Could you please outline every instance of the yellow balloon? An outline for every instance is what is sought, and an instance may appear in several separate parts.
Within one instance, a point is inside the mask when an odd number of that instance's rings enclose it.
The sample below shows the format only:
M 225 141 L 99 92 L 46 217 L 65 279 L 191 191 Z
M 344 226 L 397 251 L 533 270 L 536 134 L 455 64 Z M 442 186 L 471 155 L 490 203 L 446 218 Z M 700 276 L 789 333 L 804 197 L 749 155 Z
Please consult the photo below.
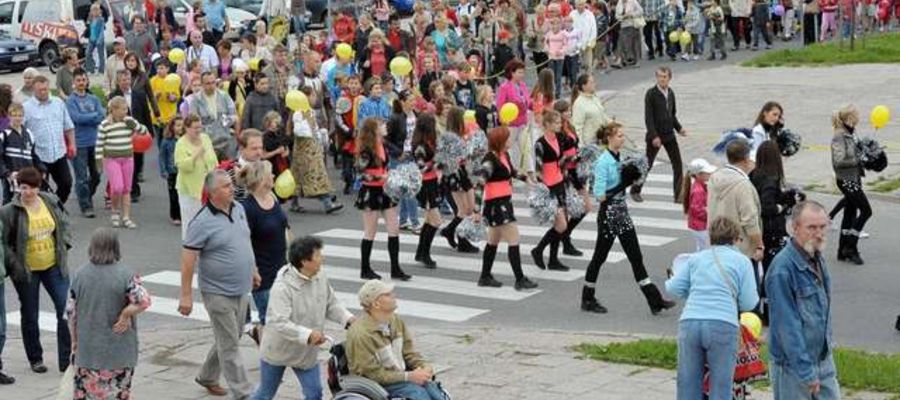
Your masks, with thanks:
M 179 93 L 181 84 L 181 77 L 174 73 L 169 73 L 164 79 L 164 87 L 167 92 L 172 92 Z
M 342 59 L 346 60 L 352 57 L 353 49 L 349 44 L 345 43 L 341 43 L 337 45 L 335 52 L 338 57 Z
M 749 312 L 745 312 L 740 314 L 740 323 L 748 328 L 756 339 L 759 339 L 762 331 L 762 323 L 759 317 L 755 313 Z
M 174 48 L 169 51 L 168 57 L 170 62 L 177 65 L 181 64 L 185 58 L 185 54 L 183 50 L 179 48 Z
M 678 31 L 674 31 L 669 34 L 669 41 L 672 43 L 678 43 L 680 38 L 680 35 Z
M 688 46 L 692 41 L 692 37 L 690 33 L 686 31 L 680 33 L 680 44 L 684 47 Z
M 260 58 L 251 58 L 248 63 L 248 65 L 251 71 L 255 72 L 259 71 L 260 62 Z
M 468 123 L 471 122 L 476 122 L 476 112 L 473 110 L 466 110 L 464 113 L 464 122 Z
M 875 129 L 880 129 L 887 125 L 890 120 L 890 111 L 888 107 L 884 105 L 879 105 L 874 107 L 870 115 L 870 121 Z
M 274 188 L 275 192 L 278 197 L 283 199 L 287 199 L 291 197 L 295 194 L 296 188 L 296 182 L 290 170 L 288 169 L 284 171 L 276 178 Z
M 499 112 L 499 119 L 502 124 L 508 124 L 517 119 L 519 113 L 519 109 L 517 105 L 513 103 L 505 103 L 501 108 Z
M 297 111 L 306 112 L 310 110 L 310 105 L 307 97 L 302 91 L 298 90 L 290 90 L 286 95 L 285 100 L 286 106 L 293 111 Z
M 401 76 L 407 76 L 411 72 L 413 68 L 412 64 L 408 58 L 398 56 L 393 59 L 390 63 L 390 69 L 393 74 Z

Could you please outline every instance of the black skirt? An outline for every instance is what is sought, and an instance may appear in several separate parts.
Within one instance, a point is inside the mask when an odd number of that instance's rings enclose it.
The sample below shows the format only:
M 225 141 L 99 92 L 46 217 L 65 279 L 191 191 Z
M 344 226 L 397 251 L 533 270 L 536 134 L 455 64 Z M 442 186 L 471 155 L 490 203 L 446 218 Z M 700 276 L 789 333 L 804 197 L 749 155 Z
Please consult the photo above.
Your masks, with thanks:
M 583 180 L 578 177 L 576 169 L 567 169 L 566 180 L 571 186 L 575 190 L 580 192 L 585 186 Z
M 549 187 L 548 188 L 552 195 L 556 198 L 558 203 L 558 207 L 563 208 L 566 206 L 566 184 L 565 180 L 561 181 L 561 182 Z
M 365 211 L 382 211 L 396 206 L 397 204 L 388 196 L 384 192 L 383 187 L 362 185 L 359 190 L 355 204 L 356 208 Z
M 424 180 L 421 188 L 416 197 L 417 200 L 420 207 L 426 210 L 438 208 L 443 201 L 443 195 L 439 184 L 438 183 L 438 179 L 431 179 L 429 180 Z
M 444 182 L 450 192 L 464 192 L 473 189 L 473 185 L 464 167 L 460 166 L 457 172 L 453 174 L 448 174 L 443 177 Z
M 492 199 L 485 201 L 482 214 L 484 220 L 488 226 L 495 227 L 511 223 L 516 221 L 511 196 L 506 196 L 498 198 Z

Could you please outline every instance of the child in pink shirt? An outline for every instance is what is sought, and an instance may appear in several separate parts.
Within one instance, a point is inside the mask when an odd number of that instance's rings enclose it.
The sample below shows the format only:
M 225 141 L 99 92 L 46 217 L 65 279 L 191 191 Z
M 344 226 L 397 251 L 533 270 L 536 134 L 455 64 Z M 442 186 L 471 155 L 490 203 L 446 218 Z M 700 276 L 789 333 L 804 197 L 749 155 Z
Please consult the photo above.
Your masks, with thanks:
M 684 179 L 682 183 L 682 202 L 684 211 L 688 218 L 688 227 L 692 233 L 696 243 L 696 252 L 710 247 L 709 238 L 707 227 L 707 182 L 716 168 L 704 159 L 699 158 L 691 161 Z
M 544 36 L 544 49 L 549 59 L 549 68 L 554 72 L 555 94 L 556 98 L 560 98 L 561 90 L 562 76 L 568 40 L 566 31 L 562 30 L 561 17 L 555 16 L 549 19 L 550 29 Z

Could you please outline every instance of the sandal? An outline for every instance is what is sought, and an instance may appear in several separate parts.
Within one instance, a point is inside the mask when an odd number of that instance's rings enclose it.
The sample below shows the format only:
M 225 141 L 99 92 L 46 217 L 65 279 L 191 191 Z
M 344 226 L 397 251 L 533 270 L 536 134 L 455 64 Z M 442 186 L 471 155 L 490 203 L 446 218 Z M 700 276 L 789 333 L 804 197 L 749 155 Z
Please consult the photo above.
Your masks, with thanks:
M 112 214 L 111 217 L 111 222 L 112 226 L 117 228 L 121 226 L 121 222 L 120 215 L 118 214 Z
M 137 228 L 137 226 L 134 222 L 127 218 L 123 218 L 122 221 L 122 226 L 128 229 L 133 229 Z

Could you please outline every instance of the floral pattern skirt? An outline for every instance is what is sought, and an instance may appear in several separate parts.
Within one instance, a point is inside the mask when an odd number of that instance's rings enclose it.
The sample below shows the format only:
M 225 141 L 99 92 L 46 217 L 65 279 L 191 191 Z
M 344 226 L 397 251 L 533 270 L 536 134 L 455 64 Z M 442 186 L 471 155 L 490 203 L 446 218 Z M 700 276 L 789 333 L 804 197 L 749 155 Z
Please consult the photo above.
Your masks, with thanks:
M 134 368 L 127 368 L 112 370 L 94 370 L 77 366 L 74 379 L 74 400 L 89 399 L 106 399 L 127 400 L 131 400 L 131 388 Z
M 302 197 L 317 197 L 331 194 L 332 188 L 327 172 L 321 147 L 315 139 L 311 138 L 295 138 L 292 156 L 291 172 L 294 176 L 297 183 L 298 194 Z

